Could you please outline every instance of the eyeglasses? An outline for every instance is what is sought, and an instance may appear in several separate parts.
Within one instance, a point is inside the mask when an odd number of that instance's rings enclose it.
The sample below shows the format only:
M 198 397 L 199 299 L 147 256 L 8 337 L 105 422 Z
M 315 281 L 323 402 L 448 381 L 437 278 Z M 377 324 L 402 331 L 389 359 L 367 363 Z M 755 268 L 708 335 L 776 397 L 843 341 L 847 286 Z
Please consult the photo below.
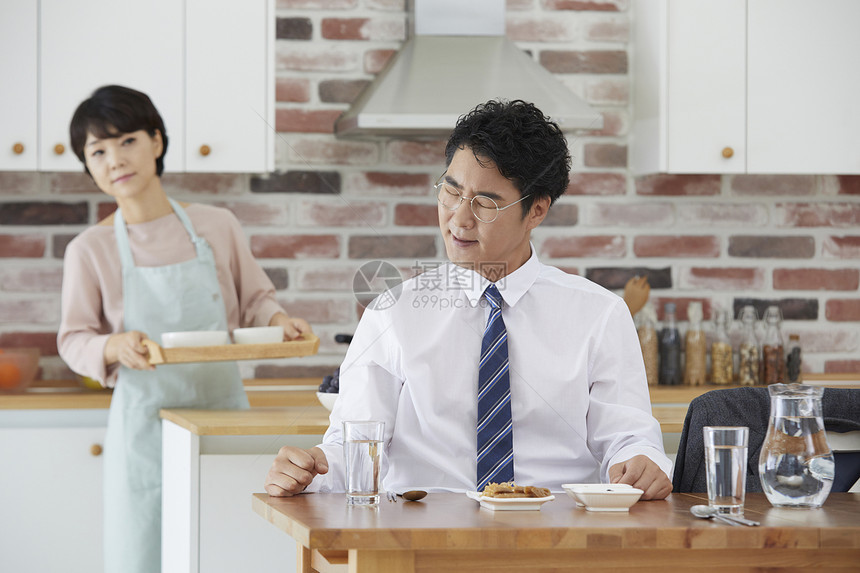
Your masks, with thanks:
M 532 195 L 528 194 L 513 202 L 503 207 L 499 207 L 495 200 L 484 195 L 477 195 L 468 200 L 470 204 L 471 211 L 478 220 L 487 223 L 491 223 L 497 219 L 499 212 L 519 203 Z M 437 199 L 440 204 L 447 209 L 455 212 L 467 198 L 463 197 L 459 190 L 447 183 L 443 179 L 445 175 L 444 172 L 433 186 L 437 191 Z

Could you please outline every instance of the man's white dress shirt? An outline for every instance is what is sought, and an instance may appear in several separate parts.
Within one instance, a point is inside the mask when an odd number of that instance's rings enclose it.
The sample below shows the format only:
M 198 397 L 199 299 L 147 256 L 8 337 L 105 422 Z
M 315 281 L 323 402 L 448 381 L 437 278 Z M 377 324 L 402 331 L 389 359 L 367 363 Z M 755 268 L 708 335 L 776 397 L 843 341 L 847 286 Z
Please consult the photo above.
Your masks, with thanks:
M 640 344 L 628 309 L 620 297 L 586 279 L 541 263 L 533 252 L 525 264 L 496 283 L 503 298 L 502 316 L 508 331 L 515 482 L 561 491 L 561 483 L 608 483 L 608 467 L 639 454 L 647 455 L 671 478 L 672 463 L 664 454 L 660 426 L 652 414 Z M 344 491 L 342 420 L 381 420 L 385 422 L 385 454 L 383 460 L 383 490 L 398 491 L 421 488 L 430 491 L 473 491 L 476 486 L 476 433 L 478 366 L 482 336 L 490 308 L 481 295 L 490 282 L 476 272 L 445 263 L 406 282 L 365 310 L 340 370 L 340 393 L 321 447 L 327 458 L 330 472 L 316 477 L 307 491 Z

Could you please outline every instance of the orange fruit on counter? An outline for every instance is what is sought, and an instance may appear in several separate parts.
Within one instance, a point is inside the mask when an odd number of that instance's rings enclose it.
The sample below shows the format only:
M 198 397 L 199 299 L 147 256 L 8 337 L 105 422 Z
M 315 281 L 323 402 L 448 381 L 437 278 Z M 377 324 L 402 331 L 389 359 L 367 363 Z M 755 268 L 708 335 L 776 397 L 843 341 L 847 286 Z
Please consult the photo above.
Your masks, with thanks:
M 0 363 L 0 389 L 5 390 L 15 389 L 19 384 L 21 380 L 21 373 L 20 369 L 16 364 L 8 363 Z

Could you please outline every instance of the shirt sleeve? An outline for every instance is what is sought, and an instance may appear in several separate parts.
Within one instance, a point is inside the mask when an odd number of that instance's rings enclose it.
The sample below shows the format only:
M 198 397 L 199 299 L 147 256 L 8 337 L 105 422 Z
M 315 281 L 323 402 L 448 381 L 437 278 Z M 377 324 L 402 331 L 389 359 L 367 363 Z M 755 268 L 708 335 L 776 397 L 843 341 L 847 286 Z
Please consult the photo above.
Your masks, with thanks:
M 671 478 L 672 463 L 664 452 L 659 422 L 652 416 L 650 399 L 641 351 L 630 313 L 621 298 L 608 312 L 594 357 L 589 366 L 590 391 L 587 418 L 589 448 L 601 462 L 600 470 L 601 480 L 605 483 L 609 483 L 608 468 L 640 454 L 650 458 Z

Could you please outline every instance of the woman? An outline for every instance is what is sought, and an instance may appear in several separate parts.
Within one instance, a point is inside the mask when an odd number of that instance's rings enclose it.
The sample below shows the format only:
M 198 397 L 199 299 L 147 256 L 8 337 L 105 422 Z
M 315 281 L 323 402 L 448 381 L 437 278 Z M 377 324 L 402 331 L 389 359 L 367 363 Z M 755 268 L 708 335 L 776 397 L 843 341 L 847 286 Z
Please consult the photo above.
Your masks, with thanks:
M 312 331 L 306 320 L 289 317 L 275 300 L 273 284 L 252 256 L 237 220 L 228 210 L 200 204 L 180 204 L 167 196 L 160 180 L 168 140 L 161 116 L 145 94 L 119 85 L 99 88 L 76 109 L 70 128 L 72 147 L 99 189 L 117 201 L 116 213 L 78 235 L 66 248 L 62 297 L 62 321 L 58 336 L 59 354 L 75 372 L 114 388 L 105 445 L 105 571 L 128 573 L 160 570 L 161 482 L 161 408 L 196 408 L 209 409 L 248 408 L 248 403 L 235 361 L 151 366 L 142 339 L 159 340 L 168 331 L 231 330 L 240 326 L 279 325 L 288 340 Z

